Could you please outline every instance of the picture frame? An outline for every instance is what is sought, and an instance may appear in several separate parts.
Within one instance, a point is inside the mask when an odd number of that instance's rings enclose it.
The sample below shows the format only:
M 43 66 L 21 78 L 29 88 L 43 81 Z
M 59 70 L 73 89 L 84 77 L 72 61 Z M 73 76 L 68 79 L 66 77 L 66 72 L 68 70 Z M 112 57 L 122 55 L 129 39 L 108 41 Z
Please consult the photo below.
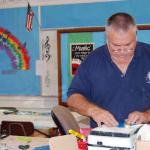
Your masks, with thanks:
M 105 27 L 91 27 L 87 28 L 81 28 L 61 29 L 57 30 L 57 39 L 58 59 L 58 104 L 66 106 L 67 96 L 67 91 L 71 82 L 72 79 L 78 67 L 89 53 L 98 47 L 106 43 L 105 40 Z M 150 33 L 150 25 L 137 25 L 138 29 L 138 40 L 141 41 L 150 43 L 149 37 Z

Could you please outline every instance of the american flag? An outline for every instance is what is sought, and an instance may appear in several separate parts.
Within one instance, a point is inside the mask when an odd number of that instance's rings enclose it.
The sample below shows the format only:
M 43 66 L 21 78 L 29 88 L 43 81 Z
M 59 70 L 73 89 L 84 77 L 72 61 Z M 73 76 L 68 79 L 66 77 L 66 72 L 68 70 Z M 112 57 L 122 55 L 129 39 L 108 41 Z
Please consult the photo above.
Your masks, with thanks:
M 32 21 L 34 14 L 34 12 L 33 12 L 31 7 L 29 3 L 28 4 L 27 10 L 26 23 L 26 27 L 29 32 L 32 30 Z

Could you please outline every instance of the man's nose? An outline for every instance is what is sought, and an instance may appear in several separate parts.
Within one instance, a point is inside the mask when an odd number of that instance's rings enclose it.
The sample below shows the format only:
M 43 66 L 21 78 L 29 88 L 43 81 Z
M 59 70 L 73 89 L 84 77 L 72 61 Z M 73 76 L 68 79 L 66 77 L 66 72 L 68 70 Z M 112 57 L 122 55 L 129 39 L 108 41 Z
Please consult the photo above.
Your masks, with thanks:
M 120 46 L 120 48 L 119 48 L 121 53 L 123 53 L 127 51 L 127 47 L 125 46 Z

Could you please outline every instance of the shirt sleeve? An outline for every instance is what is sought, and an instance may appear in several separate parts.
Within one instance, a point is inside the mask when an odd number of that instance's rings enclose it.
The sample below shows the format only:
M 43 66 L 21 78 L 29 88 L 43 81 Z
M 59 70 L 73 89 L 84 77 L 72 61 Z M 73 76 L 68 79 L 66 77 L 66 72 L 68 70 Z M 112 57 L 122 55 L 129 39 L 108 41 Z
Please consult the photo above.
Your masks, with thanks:
M 90 99 L 91 92 L 89 91 L 91 91 L 90 88 L 90 81 L 88 79 L 88 73 L 85 66 L 81 64 L 77 71 L 75 76 L 74 77 L 68 90 L 67 95 L 68 97 L 73 94 L 76 93 L 82 94 L 84 96 L 89 99 Z

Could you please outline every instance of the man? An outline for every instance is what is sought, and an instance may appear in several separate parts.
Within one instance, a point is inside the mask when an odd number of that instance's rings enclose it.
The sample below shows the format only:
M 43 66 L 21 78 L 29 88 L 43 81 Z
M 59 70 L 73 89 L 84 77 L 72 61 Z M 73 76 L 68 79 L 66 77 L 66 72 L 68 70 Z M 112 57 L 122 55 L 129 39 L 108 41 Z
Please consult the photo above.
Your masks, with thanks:
M 89 55 L 82 63 L 78 69 L 76 74 L 74 78 L 68 91 L 68 97 L 67 103 L 69 107 L 83 115 L 87 116 L 91 118 L 91 127 L 95 127 L 104 124 L 111 127 L 118 125 L 119 121 L 125 120 L 127 124 L 135 124 L 146 123 L 150 121 L 150 58 L 150 45 L 136 41 L 136 36 L 137 28 L 134 20 L 129 14 L 123 13 L 116 13 L 110 17 L 107 21 L 106 28 L 106 39 L 107 44 L 103 46 L 98 48 L 89 54 Z

